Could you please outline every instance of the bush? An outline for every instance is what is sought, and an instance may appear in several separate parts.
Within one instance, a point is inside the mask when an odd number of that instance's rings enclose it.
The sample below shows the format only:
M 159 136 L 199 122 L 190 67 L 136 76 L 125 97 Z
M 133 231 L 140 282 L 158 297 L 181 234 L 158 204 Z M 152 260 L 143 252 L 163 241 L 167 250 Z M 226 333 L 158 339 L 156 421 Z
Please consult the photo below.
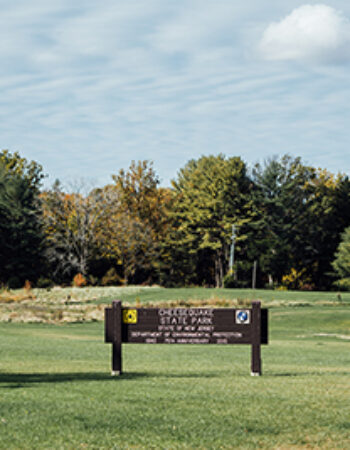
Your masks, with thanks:
M 303 291 L 311 291 L 315 290 L 315 285 L 311 283 L 305 283 L 300 285 L 300 290 Z
M 241 280 L 235 280 L 234 278 L 234 274 L 230 274 L 230 273 L 225 276 L 223 281 L 225 289 L 226 288 L 245 288 L 249 287 L 249 281 Z
M 311 279 L 306 273 L 306 268 L 302 268 L 299 272 L 293 267 L 290 272 L 282 277 L 282 285 L 288 289 L 301 290 L 312 290 L 312 286 Z
M 24 286 L 24 290 L 28 292 L 31 291 L 32 287 L 32 285 L 30 281 L 29 280 L 25 280 Z
M 106 286 L 119 285 L 123 283 L 123 281 L 119 275 L 118 274 L 115 268 L 110 268 L 103 277 L 101 281 L 102 286 Z
M 78 274 L 74 276 L 73 281 L 73 286 L 77 287 L 81 287 L 86 286 L 87 282 L 86 278 L 80 273 L 78 273 Z
M 42 277 L 41 277 L 37 280 L 36 284 L 36 287 L 45 289 L 46 288 L 50 288 L 54 286 L 54 282 L 48 278 Z
M 288 291 L 288 290 L 287 286 L 283 285 L 276 285 L 275 287 L 274 285 L 274 290 L 279 291 Z
M 350 278 L 344 278 L 335 282 L 334 283 L 334 287 L 335 287 L 340 291 L 350 291 Z
M 15 276 L 14 276 L 10 278 L 9 279 L 7 283 L 7 284 L 10 289 L 20 289 L 23 285 L 19 277 Z
M 348 280 L 350 275 L 350 227 L 347 227 L 341 236 L 341 241 L 338 247 L 335 257 L 337 258 L 333 261 L 332 265 L 338 276 L 342 278 L 341 280 Z M 345 281 L 345 285 L 348 283 Z
M 100 280 L 96 277 L 92 275 L 91 274 L 88 278 L 88 284 L 92 286 L 97 286 L 99 281 Z

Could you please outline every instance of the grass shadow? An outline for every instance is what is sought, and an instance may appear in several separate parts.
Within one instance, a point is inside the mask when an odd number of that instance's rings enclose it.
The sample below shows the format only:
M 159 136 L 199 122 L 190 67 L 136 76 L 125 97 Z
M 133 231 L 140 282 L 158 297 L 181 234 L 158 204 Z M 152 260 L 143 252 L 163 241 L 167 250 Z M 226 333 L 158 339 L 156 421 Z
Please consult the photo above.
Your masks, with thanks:
M 171 373 L 151 372 L 126 372 L 118 376 L 113 376 L 109 373 L 97 372 L 84 372 L 62 373 L 0 373 L 0 384 L 6 383 L 0 387 L 0 389 L 11 388 L 15 389 L 20 388 L 34 386 L 37 384 L 54 383 L 87 382 L 93 381 L 110 382 L 117 380 L 133 380 L 142 378 L 177 379 L 195 379 L 212 378 L 222 376 L 222 373 L 216 372 Z
M 277 377 L 275 378 L 284 377 L 294 377 L 315 376 L 326 376 L 333 375 L 348 376 L 350 375 L 350 371 L 325 371 L 321 372 L 315 371 L 310 371 L 306 372 L 296 372 L 274 373 L 270 373 L 264 374 L 264 376 L 269 377 Z
M 37 384 L 52 383 L 86 382 L 93 381 L 113 381 L 119 379 L 133 379 L 150 376 L 146 373 L 136 372 L 130 372 L 124 376 L 124 374 L 119 377 L 112 377 L 110 373 L 90 372 L 76 372 L 72 373 L 0 373 L 0 383 L 8 383 L 11 385 L 4 386 L 0 386 L 0 388 L 19 388 Z

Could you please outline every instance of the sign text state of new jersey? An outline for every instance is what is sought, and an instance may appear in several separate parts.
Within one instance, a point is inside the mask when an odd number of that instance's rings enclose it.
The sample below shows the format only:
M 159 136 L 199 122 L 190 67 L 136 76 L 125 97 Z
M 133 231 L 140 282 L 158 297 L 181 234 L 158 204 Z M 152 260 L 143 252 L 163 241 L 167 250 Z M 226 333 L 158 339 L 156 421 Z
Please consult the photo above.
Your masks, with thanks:
M 141 308 L 137 309 L 129 308 L 123 308 L 123 317 L 130 315 L 133 321 L 124 320 L 122 327 L 122 341 L 130 343 L 155 343 L 178 344 L 246 344 L 251 343 L 252 337 L 252 323 L 250 319 L 250 310 L 241 310 L 222 308 L 218 309 L 206 308 L 193 308 L 189 309 L 181 308 Z M 244 312 L 246 320 L 242 321 L 237 320 L 237 311 Z M 262 344 L 266 340 L 262 336 Z

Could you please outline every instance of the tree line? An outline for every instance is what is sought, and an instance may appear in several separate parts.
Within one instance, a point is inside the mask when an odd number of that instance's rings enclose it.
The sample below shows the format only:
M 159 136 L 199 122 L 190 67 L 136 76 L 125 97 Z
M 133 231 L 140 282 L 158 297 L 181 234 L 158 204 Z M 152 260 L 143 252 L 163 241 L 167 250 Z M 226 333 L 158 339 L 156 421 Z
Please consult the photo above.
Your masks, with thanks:
M 0 284 L 20 288 L 27 279 L 34 285 L 44 287 L 53 284 L 99 285 L 132 284 L 160 284 L 166 286 L 199 285 L 203 286 L 250 287 L 253 266 L 257 267 L 256 278 L 257 287 L 283 287 L 291 289 L 329 289 L 335 286 L 346 286 L 350 275 L 349 245 L 350 235 L 350 182 L 348 176 L 305 165 L 301 159 L 287 155 L 272 158 L 251 168 L 239 157 L 227 157 L 221 154 L 192 159 L 180 170 L 169 188 L 162 187 L 151 161 L 132 162 L 127 170 L 122 169 L 112 176 L 112 182 L 100 188 L 86 189 L 81 185 L 67 191 L 58 180 L 50 189 L 42 189 L 44 174 L 41 164 L 5 150 L 0 153 Z M 234 265 L 230 267 L 229 262 L 234 242 Z M 236 233 L 232 239 L 232 226 Z

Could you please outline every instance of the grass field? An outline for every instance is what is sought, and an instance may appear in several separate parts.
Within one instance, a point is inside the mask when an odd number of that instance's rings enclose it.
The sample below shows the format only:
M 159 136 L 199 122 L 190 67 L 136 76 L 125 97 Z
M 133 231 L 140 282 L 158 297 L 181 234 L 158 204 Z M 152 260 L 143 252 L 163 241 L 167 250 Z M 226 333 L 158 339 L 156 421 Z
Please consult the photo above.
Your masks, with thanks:
M 270 296 L 262 299 L 264 305 L 277 301 L 272 295 L 287 305 L 270 307 L 270 344 L 262 347 L 263 377 L 250 377 L 250 346 L 144 345 L 124 345 L 124 376 L 110 378 L 111 345 L 103 343 L 103 322 L 95 322 L 53 325 L 42 323 L 0 323 L 0 448 L 63 449 L 96 448 L 184 448 L 188 449 L 245 448 L 287 449 L 311 448 L 350 449 L 350 310 L 348 297 L 337 298 L 335 293 L 314 296 L 309 293 L 270 292 Z M 158 287 L 117 296 L 126 302 L 180 301 L 179 290 L 168 290 L 156 297 Z M 246 299 L 251 291 L 212 291 L 199 289 L 190 291 L 181 290 L 184 300 L 203 300 L 206 291 L 208 301 L 213 298 Z M 87 295 L 77 303 L 108 302 L 115 297 L 115 292 L 105 293 L 102 297 Z

